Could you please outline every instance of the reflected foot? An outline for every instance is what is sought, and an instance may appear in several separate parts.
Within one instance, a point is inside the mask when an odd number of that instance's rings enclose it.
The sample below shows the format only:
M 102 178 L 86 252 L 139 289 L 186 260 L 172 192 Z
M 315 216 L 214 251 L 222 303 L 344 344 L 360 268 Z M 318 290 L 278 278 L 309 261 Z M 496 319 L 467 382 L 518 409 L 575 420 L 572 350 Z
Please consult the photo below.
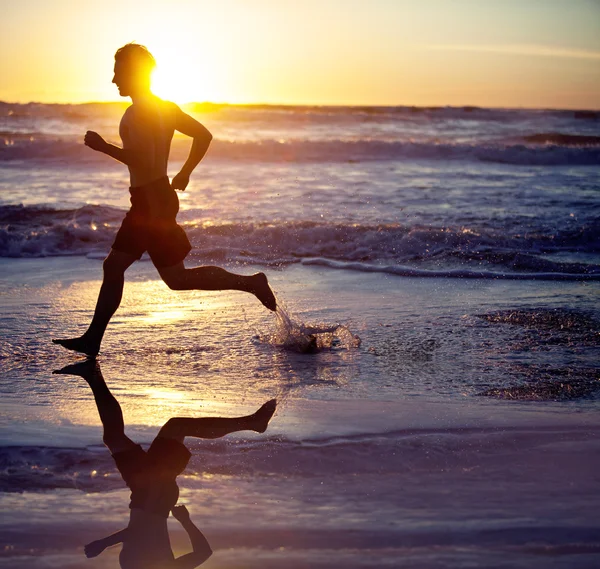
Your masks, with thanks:
M 101 373 L 100 370 L 99 363 L 93 359 L 87 359 L 76 363 L 68 365 L 58 370 L 53 371 L 53 374 L 66 375 L 73 375 L 81 377 L 88 382 L 96 377 Z
M 100 344 L 98 343 L 89 341 L 84 334 L 84 335 L 78 338 L 66 339 L 54 339 L 51 341 L 55 344 L 60 345 L 67 349 L 82 353 L 91 358 L 95 358 L 99 354 Z
M 263 433 L 266 431 L 268 424 L 276 410 L 277 403 L 276 399 L 272 399 L 262 405 L 260 409 L 252 415 L 253 430 L 259 433 Z
M 253 285 L 251 292 L 260 300 L 262 304 L 270 310 L 275 311 L 277 307 L 276 299 L 268 283 L 266 275 L 263 272 L 252 275 Z

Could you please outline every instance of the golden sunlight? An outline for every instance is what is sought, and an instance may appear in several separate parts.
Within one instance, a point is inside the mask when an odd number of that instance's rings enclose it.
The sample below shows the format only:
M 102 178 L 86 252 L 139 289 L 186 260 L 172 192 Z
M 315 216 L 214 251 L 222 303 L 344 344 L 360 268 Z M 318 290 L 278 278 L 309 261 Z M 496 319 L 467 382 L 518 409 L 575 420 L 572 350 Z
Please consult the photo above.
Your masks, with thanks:
M 171 322 L 184 319 L 190 317 L 188 311 L 180 309 L 176 309 L 174 310 L 164 310 L 151 312 L 146 316 L 142 318 L 145 322 L 158 324 L 159 323 Z
M 163 389 L 149 388 L 144 391 L 144 394 L 152 398 L 161 400 L 176 401 L 182 401 L 187 398 L 187 394 L 181 391 L 167 390 Z
M 179 28 L 170 32 L 158 28 L 155 34 L 148 34 L 152 39 L 146 46 L 155 57 L 157 64 L 153 74 L 152 84 L 153 92 L 160 97 L 181 104 L 190 102 L 215 101 L 223 101 L 227 99 L 226 79 L 229 73 L 224 52 L 210 49 L 211 37 L 205 33 L 199 38 L 189 31 L 183 30 Z

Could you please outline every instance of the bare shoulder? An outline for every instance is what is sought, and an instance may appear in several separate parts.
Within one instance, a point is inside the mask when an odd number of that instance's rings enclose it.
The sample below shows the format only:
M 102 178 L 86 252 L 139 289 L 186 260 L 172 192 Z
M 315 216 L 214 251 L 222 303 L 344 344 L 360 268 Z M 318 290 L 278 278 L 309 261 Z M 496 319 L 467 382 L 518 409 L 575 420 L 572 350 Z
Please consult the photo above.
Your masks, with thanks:
M 172 112 L 181 111 L 180 107 L 175 103 L 171 101 L 161 100 L 161 102 L 165 107 L 167 109 Z

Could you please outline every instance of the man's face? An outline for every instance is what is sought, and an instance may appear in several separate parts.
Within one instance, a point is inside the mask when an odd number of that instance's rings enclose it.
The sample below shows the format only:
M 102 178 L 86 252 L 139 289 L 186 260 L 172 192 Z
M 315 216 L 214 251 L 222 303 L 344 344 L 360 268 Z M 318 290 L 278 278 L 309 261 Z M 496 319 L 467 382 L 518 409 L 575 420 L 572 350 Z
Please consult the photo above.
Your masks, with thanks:
M 118 88 L 120 95 L 124 97 L 130 96 L 131 92 L 131 85 L 132 75 L 123 61 L 116 61 L 114 67 L 114 76 L 112 81 Z

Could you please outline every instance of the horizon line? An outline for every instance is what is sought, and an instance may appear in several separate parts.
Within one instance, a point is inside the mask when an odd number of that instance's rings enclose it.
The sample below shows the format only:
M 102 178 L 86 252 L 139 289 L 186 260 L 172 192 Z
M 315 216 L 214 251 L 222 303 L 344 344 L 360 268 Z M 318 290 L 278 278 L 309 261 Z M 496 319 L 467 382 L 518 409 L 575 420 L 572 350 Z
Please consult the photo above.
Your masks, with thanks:
M 348 108 L 352 109 L 369 108 L 390 108 L 442 109 L 446 108 L 479 110 L 477 109 L 498 110 L 528 110 L 551 111 L 567 111 L 600 112 L 600 106 L 593 108 L 569 107 L 551 107 L 517 106 L 485 106 L 470 104 L 448 105 L 384 104 L 354 104 L 332 103 L 263 103 L 259 102 L 245 103 L 237 103 L 206 101 L 189 101 L 177 104 L 182 107 L 190 105 L 221 107 L 279 107 L 296 108 L 300 107 L 309 108 Z M 0 104 L 11 105 L 86 105 L 114 104 L 121 105 L 132 105 L 131 101 L 115 100 L 100 101 L 96 100 L 73 102 L 59 102 L 37 101 L 33 100 L 26 102 L 7 101 L 0 99 Z

